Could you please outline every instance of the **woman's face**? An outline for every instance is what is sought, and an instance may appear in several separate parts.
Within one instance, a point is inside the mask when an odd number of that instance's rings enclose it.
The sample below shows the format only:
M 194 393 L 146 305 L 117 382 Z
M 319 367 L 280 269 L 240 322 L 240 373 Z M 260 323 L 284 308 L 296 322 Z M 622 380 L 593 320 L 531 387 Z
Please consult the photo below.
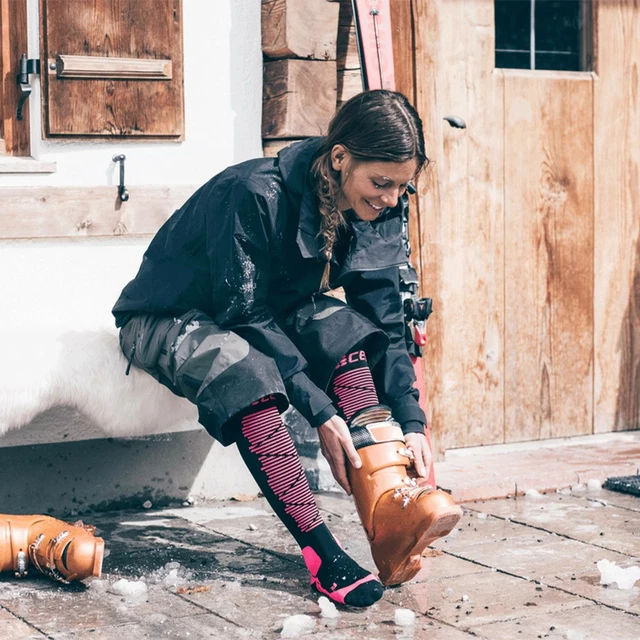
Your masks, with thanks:
M 331 157 L 333 169 L 341 173 L 341 186 L 337 200 L 338 208 L 343 212 L 351 208 L 360 220 L 371 221 L 376 219 L 386 207 L 393 208 L 397 203 L 400 196 L 406 191 L 407 183 L 414 178 L 418 167 L 417 158 L 403 162 L 361 161 L 355 161 L 343 145 L 335 145 L 332 150 Z

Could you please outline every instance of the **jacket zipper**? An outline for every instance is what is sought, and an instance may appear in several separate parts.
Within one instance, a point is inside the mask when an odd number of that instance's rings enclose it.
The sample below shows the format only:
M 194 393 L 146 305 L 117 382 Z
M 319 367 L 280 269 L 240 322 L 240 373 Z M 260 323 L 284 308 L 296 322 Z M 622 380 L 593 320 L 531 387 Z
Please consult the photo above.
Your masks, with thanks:
M 137 340 L 134 340 L 131 352 L 128 360 L 128 364 L 125 373 L 125 375 L 129 375 L 132 363 L 135 353 L 137 344 Z

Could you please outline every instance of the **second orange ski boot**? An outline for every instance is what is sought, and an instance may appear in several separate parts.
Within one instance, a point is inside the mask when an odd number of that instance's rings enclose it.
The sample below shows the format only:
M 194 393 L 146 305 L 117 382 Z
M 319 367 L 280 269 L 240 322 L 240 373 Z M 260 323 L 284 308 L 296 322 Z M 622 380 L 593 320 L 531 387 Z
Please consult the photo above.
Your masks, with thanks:
M 90 576 L 100 577 L 104 552 L 104 540 L 94 535 L 95 527 L 84 525 L 80 522 L 72 525 L 49 516 L 39 515 L 14 515 L 0 514 L 0 571 L 13 570 L 17 577 L 26 576 L 30 565 L 39 571 L 61 582 L 68 583 L 73 580 L 81 580 Z
M 412 454 L 407 449 L 400 425 L 392 418 L 390 409 L 381 404 L 356 413 L 349 422 L 352 439 L 362 461 L 362 468 L 356 469 L 349 464 L 349 480 L 360 519 L 368 536 L 374 561 L 379 570 L 379 578 L 384 586 L 398 585 L 411 579 L 420 571 L 422 551 L 435 540 L 450 533 L 462 516 L 462 510 L 447 493 L 430 487 L 420 486 L 408 476 L 407 469 L 412 463 Z

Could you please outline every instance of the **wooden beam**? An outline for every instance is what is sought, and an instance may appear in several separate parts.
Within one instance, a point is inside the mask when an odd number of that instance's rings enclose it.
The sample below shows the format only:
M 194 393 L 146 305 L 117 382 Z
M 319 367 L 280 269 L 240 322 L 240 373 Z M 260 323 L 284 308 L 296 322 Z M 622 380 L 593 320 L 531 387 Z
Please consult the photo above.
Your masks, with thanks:
M 336 45 L 340 5 L 321 0 L 262 0 L 262 49 L 264 54 L 271 58 L 293 57 L 318 60 L 336 60 Z
M 22 53 L 28 53 L 27 32 L 27 0 L 0 0 L 0 69 L 1 75 L 0 100 L 2 104 L 0 111 L 3 120 L 2 133 L 4 140 L 4 151 L 7 155 L 20 156 L 26 156 L 30 155 L 29 118 L 28 101 L 23 108 L 23 120 L 18 121 L 16 115 L 18 105 L 21 92 L 17 80 L 20 58 Z
M 127 202 L 120 202 L 117 186 L 84 188 L 42 187 L 3 188 L 0 192 L 0 239 L 102 236 L 126 235 L 131 236 L 154 234 L 170 215 L 194 193 L 197 187 L 180 185 L 171 187 L 153 186 L 128 186 L 130 196 Z
M 295 139 L 278 139 L 274 140 L 265 140 L 263 145 L 263 149 L 264 157 L 276 157 L 279 152 L 284 148 L 297 141 L 299 141 Z
M 324 134 L 335 111 L 337 94 L 336 87 L 336 62 L 284 59 L 265 63 L 264 68 L 264 93 L 262 134 L 264 138 L 294 138 Z

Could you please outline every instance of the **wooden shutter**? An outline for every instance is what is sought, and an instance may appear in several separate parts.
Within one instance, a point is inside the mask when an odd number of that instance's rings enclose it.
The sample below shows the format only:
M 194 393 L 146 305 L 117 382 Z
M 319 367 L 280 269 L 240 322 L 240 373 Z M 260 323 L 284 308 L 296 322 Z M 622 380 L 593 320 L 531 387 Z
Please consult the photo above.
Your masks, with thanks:
M 182 38 L 182 0 L 41 0 L 42 30 L 42 61 L 44 124 L 44 136 L 107 136 L 182 138 L 184 129 Z

